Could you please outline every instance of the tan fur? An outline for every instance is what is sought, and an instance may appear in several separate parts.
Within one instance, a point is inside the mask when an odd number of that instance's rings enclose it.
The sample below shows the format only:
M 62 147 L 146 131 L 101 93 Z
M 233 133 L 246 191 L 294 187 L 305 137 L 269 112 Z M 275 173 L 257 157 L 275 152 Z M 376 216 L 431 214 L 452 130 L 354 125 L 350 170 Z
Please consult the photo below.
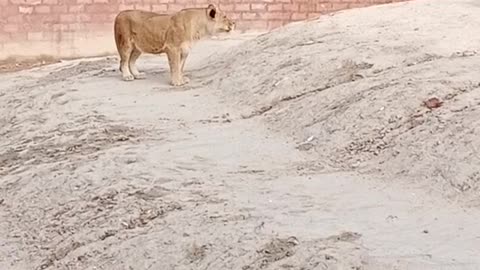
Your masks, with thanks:
M 229 32 L 234 29 L 235 23 L 216 7 L 210 4 L 207 8 L 196 8 L 184 9 L 176 13 L 170 15 L 136 10 L 130 10 L 122 11 L 116 16 L 114 24 L 114 32 L 117 49 L 120 56 L 120 69 L 124 80 L 128 81 L 145 78 L 144 74 L 138 71 L 135 64 L 137 59 L 142 53 L 157 54 L 167 53 L 171 76 L 171 84 L 177 86 L 188 83 L 188 79 L 184 77 L 183 72 L 185 61 L 194 42 L 204 37 L 220 32 Z

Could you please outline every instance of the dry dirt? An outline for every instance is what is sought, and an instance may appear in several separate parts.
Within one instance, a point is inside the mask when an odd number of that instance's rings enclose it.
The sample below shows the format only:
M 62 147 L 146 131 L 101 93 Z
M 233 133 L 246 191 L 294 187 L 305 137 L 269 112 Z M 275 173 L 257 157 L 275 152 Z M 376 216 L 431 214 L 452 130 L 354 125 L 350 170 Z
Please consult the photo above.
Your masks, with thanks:
M 479 159 L 478 115 L 480 72 L 480 6 L 473 1 L 422 1 L 341 12 L 315 21 L 296 24 L 256 37 L 245 35 L 202 42 L 195 47 L 187 64 L 188 86 L 178 89 L 168 86 L 168 69 L 165 57 L 143 57 L 138 66 L 149 75 L 146 80 L 122 82 L 116 57 L 69 61 L 0 76 L 0 269 L 161 269 L 296 269 L 382 270 L 386 269 L 480 269 L 480 211 L 477 206 Z
M 59 60 L 52 57 L 44 56 L 40 56 L 32 59 L 23 59 L 16 57 L 11 57 L 0 61 L 0 73 L 14 72 L 16 71 L 25 70 L 33 68 L 51 64 L 60 62 Z

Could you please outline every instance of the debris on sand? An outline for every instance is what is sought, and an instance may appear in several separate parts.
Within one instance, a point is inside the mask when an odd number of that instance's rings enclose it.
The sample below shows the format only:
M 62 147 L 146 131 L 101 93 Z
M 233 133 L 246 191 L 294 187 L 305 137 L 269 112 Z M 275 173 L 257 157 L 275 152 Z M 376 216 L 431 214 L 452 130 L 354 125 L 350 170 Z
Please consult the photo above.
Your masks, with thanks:
M 424 101 L 424 104 L 428 109 L 432 109 L 441 107 L 443 103 L 441 100 L 435 97 L 431 98 L 427 99 L 429 100 Z
M 275 237 L 257 250 L 255 258 L 252 263 L 242 267 L 242 270 L 271 269 L 271 270 L 278 269 L 316 269 L 322 267 L 318 269 L 363 269 L 365 252 L 356 242 L 362 236 L 354 232 L 342 232 L 342 233 L 315 240 L 310 240 L 301 242 L 294 236 L 283 238 Z
M 337 235 L 333 235 L 329 237 L 328 237 L 324 240 L 333 241 L 352 242 L 353 242 L 361 238 L 361 234 L 354 232 L 346 231 Z
M 292 236 L 287 238 L 276 238 L 272 239 L 269 243 L 265 244 L 261 249 L 257 250 L 258 257 L 254 263 L 255 267 L 252 269 L 253 265 L 244 266 L 241 270 L 259 269 L 263 269 L 267 267 L 272 263 L 294 255 L 295 252 L 294 247 L 300 244 L 296 237 Z
M 292 236 L 285 239 L 278 238 L 272 239 L 272 241 L 266 244 L 264 247 L 257 251 L 263 259 L 262 260 L 262 266 L 272 262 L 278 261 L 286 257 L 292 256 L 295 252 L 293 248 L 299 244 L 299 242 L 296 237 Z
M 313 148 L 314 148 L 315 144 L 316 144 L 316 140 L 315 136 L 310 136 L 308 139 L 298 145 L 297 146 L 296 148 L 300 151 L 307 151 Z
M 200 245 L 202 246 L 196 245 L 198 244 L 194 242 L 191 246 L 191 247 L 187 249 L 187 253 L 186 257 L 189 263 L 192 263 L 203 260 L 205 258 L 207 250 L 208 250 L 208 245 Z

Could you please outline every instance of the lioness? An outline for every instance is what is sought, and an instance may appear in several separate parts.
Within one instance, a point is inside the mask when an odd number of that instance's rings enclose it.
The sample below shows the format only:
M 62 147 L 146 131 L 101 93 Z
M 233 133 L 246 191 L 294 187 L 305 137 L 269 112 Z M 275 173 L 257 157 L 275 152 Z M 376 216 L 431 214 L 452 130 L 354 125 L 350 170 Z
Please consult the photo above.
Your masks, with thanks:
M 210 3 L 206 8 L 189 8 L 170 15 L 136 10 L 128 10 L 122 11 L 116 16 L 114 24 L 114 32 L 117 49 L 120 56 L 120 70 L 122 73 L 123 80 L 128 81 L 145 78 L 144 74 L 139 72 L 135 65 L 137 59 L 143 53 L 157 54 L 166 53 L 168 58 L 171 76 L 171 85 L 178 86 L 188 83 L 188 79 L 183 76 L 184 65 L 190 49 L 195 41 L 207 36 L 220 32 L 229 32 L 233 30 L 236 24 L 231 20 L 222 12 Z

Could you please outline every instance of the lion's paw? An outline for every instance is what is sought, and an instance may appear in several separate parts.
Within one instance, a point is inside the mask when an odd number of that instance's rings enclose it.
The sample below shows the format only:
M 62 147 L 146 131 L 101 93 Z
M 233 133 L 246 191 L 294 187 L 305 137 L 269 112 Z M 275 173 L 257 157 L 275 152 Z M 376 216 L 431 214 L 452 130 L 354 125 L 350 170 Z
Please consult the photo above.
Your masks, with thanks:
M 146 77 L 145 73 L 136 73 L 138 74 L 134 74 L 134 78 L 137 79 L 146 79 Z
M 181 86 L 186 84 L 189 83 L 189 79 L 184 77 L 184 78 L 177 80 L 172 80 L 171 84 L 174 86 Z
M 130 74 L 131 75 L 123 75 L 122 77 L 124 81 L 132 81 L 136 78 L 134 76 Z

